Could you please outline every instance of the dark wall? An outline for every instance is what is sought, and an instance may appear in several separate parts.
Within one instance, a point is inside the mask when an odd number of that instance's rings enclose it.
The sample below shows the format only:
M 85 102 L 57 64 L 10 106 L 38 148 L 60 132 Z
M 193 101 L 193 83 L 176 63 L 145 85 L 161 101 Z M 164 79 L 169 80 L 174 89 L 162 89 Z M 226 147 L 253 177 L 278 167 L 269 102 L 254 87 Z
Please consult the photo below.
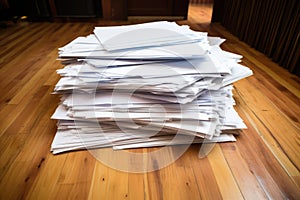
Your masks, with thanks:
M 27 16 L 31 19 L 36 19 L 40 20 L 40 19 L 53 17 L 53 15 L 60 17 L 101 17 L 102 15 L 101 0 L 53 0 L 55 7 L 55 13 L 52 13 L 50 6 L 49 0 L 8 0 L 9 5 L 9 9 L 6 10 L 9 12 L 10 17 L 17 16 L 21 17 L 22 16 Z
M 186 20 L 187 16 L 189 0 L 127 0 L 128 17 L 129 16 L 183 16 Z
M 300 15 L 300 0 L 214 0 L 212 22 L 219 22 L 232 33 L 250 45 L 268 56 L 280 65 L 297 75 L 300 76 L 300 21 L 299 23 Z
M 37 18 L 50 17 L 51 15 L 49 4 L 48 0 L 8 0 L 9 6 L 10 11 L 12 16 L 23 16 L 25 15 L 31 18 Z
M 99 0 L 55 0 L 55 4 L 58 16 L 77 17 L 97 17 L 101 16 L 102 10 L 101 5 L 101 1 Z

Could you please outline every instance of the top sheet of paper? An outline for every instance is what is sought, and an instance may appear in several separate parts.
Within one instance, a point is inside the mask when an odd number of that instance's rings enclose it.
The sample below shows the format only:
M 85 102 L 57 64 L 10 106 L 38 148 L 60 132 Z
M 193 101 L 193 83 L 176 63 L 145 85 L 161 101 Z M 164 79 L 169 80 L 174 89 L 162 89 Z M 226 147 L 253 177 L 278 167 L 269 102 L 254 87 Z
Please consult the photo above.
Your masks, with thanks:
M 117 26 L 107 27 L 97 27 L 93 30 L 96 36 L 106 50 L 111 51 L 128 49 L 149 47 L 170 45 L 175 44 L 179 44 L 195 42 L 200 41 L 203 39 L 202 35 L 196 34 L 186 26 L 179 26 L 173 22 L 162 21 L 164 22 L 152 22 L 140 24 L 132 25 Z

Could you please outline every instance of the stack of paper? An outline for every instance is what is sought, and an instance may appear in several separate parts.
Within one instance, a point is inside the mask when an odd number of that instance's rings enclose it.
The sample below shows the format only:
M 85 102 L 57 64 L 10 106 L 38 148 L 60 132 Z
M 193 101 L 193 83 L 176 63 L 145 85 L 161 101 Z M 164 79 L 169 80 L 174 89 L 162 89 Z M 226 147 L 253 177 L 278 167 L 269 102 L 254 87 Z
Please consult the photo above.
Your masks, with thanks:
M 217 37 L 208 37 L 206 33 L 192 31 L 188 26 L 180 26 L 175 23 L 162 21 L 135 25 L 108 27 L 96 27 L 93 34 L 86 37 L 79 37 L 60 49 L 59 57 L 66 66 L 62 69 L 56 70 L 61 77 L 55 88 L 54 93 L 62 95 L 60 104 L 51 119 L 58 119 L 58 129 L 52 144 L 51 150 L 54 154 L 71 150 L 109 147 L 119 149 L 211 142 L 236 141 L 232 133 L 238 129 L 246 128 L 242 120 L 233 108 L 235 103 L 232 94 L 232 83 L 253 74 L 250 69 L 239 64 L 241 56 L 221 50 L 220 45 L 224 40 Z

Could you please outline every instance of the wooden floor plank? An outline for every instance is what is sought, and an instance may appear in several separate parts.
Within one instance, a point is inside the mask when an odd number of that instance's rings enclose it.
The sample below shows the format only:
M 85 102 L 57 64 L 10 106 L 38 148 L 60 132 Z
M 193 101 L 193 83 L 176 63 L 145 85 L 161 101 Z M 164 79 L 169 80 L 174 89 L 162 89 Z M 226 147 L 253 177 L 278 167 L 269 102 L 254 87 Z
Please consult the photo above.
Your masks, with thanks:
M 94 158 L 89 152 L 83 151 L 84 152 L 73 153 L 69 154 L 66 159 L 63 167 L 59 174 L 59 178 L 57 181 L 55 189 L 56 198 L 69 199 L 67 198 L 76 199 L 87 199 L 89 195 L 93 171 L 95 167 L 96 160 Z
M 186 164 L 186 160 L 190 160 L 195 178 L 197 182 L 197 184 L 201 199 L 222 199 L 222 195 L 219 187 L 218 186 L 214 172 L 211 166 L 208 158 L 206 157 L 199 159 L 198 154 L 199 154 L 200 146 L 198 145 L 193 145 L 190 147 L 190 151 L 186 152 L 187 156 L 183 157 L 183 158 Z
M 45 162 L 43 168 L 42 166 L 41 171 L 40 173 L 44 175 L 42 176 L 38 176 L 32 185 L 26 197 L 26 199 L 55 199 L 55 196 L 57 196 L 58 186 L 58 181 L 60 177 L 61 172 L 65 162 L 68 155 L 66 154 L 60 154 L 62 155 L 52 156 L 48 156 L 46 160 L 43 162 Z M 61 163 L 58 166 L 57 163 Z
M 242 85 L 236 86 L 236 88 L 242 96 L 247 96 L 247 101 L 246 103 L 249 107 L 252 112 L 254 112 L 258 119 L 263 122 L 264 126 L 269 130 L 268 133 L 272 134 L 272 136 L 278 143 L 282 149 L 287 155 L 296 168 L 300 170 L 300 156 L 297 152 L 299 151 L 299 130 L 283 113 L 279 111 L 265 95 L 259 92 L 253 83 L 251 83 L 251 77 L 250 80 L 246 80 L 242 83 L 247 82 L 247 87 L 242 87 Z M 255 94 L 249 95 L 250 91 L 255 91 Z M 255 102 L 262 102 L 258 103 Z
M 92 182 L 90 190 L 88 199 L 106 199 L 106 188 L 108 188 L 109 177 L 108 176 L 108 171 L 109 169 L 100 162 L 96 162 L 95 165 L 94 172 L 93 170 Z
M 257 115 L 252 111 L 251 110 L 245 102 L 241 99 L 240 101 L 239 99 L 239 104 L 242 109 L 244 113 L 243 113 L 249 122 L 255 129 L 259 136 L 263 139 L 265 143 L 273 153 L 278 159 L 278 160 L 283 166 L 286 170 L 291 176 L 295 175 L 299 175 L 299 170 L 291 160 L 278 142 L 276 137 L 273 136 L 273 135 L 263 121 L 261 121 Z M 235 91 L 236 96 L 240 96 L 242 95 L 237 88 Z M 248 82 L 244 81 L 241 81 L 240 84 L 241 86 Z
M 207 156 L 213 171 L 215 178 L 216 176 L 216 181 L 220 190 L 223 199 L 243 199 L 243 196 L 231 171 L 229 167 L 228 165 L 227 167 L 226 161 L 219 145 L 220 144 L 216 144 L 212 152 Z M 230 187 L 227 186 L 230 185 Z
M 10 199 L 19 199 L 24 198 L 27 194 L 33 183 L 37 177 L 40 173 L 40 169 L 46 157 L 50 153 L 43 147 L 49 146 L 51 138 L 47 138 L 47 131 L 49 131 L 49 127 L 44 127 L 40 127 L 35 129 L 30 137 L 27 134 L 27 139 L 21 152 L 17 156 L 8 168 L 0 183 L 0 194 L 5 194 L 5 198 Z M 32 148 L 34 146 L 38 151 Z
M 144 191 L 147 184 L 144 177 L 147 175 L 144 173 L 131 173 L 128 178 L 128 199 L 145 199 L 146 195 L 147 196 Z
M 267 199 L 267 197 L 263 190 L 260 186 L 260 184 L 249 168 L 246 162 L 241 155 L 237 146 L 235 143 L 224 143 L 220 145 L 222 146 L 221 147 L 225 158 L 240 189 L 245 199 Z M 257 192 L 252 192 L 255 191 Z
M 259 134 L 255 134 L 256 132 L 255 126 L 249 121 L 245 115 L 245 108 L 241 106 L 237 106 L 239 113 L 244 119 L 248 129 L 242 131 L 238 138 L 236 143 L 239 149 L 242 156 L 245 160 L 248 166 L 251 171 L 255 176 L 257 180 L 266 194 L 268 198 L 276 199 L 278 198 L 280 199 L 285 198 L 296 199 L 300 194 L 299 188 L 285 170 L 277 159 L 273 154 L 269 147 L 264 144 L 264 142 Z M 240 104 L 240 101 L 237 101 L 238 105 Z
M 105 165 L 104 168 L 108 170 L 105 171 L 106 173 L 99 177 L 97 177 L 99 180 L 99 185 L 94 185 L 94 193 L 99 193 L 95 195 L 97 196 L 102 199 L 108 199 L 106 200 L 113 199 L 126 199 L 128 196 L 128 177 L 129 175 L 127 173 L 108 168 Z M 94 198 L 92 199 L 96 199 L 98 198 Z

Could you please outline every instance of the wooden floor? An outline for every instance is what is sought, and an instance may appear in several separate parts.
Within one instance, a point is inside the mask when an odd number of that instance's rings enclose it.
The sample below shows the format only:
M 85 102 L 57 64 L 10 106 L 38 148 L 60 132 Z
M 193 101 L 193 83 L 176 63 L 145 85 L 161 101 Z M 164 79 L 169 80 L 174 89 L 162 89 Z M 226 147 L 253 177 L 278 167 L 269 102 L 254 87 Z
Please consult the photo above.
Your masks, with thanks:
M 126 199 L 178 199 L 182 200 L 207 199 L 300 199 L 300 79 L 280 67 L 262 54 L 254 50 L 230 34 L 218 24 L 209 25 L 209 17 L 211 13 L 211 6 L 191 6 L 188 21 L 180 21 L 179 24 L 189 24 L 194 30 L 208 31 L 209 35 L 220 36 L 228 40 L 222 45 L 223 49 L 243 55 L 243 64 L 251 68 L 255 75 L 235 83 L 235 97 L 237 104 L 236 108 L 248 127 L 237 138 L 237 142 L 217 144 L 207 157 L 200 160 L 198 156 L 200 145 L 193 145 L 174 163 L 158 171 L 137 174 L 117 171 L 99 162 L 87 151 L 81 151 L 52 155 L 50 151 L 50 146 L 56 131 L 56 121 L 49 119 L 59 102 L 59 96 L 50 94 L 59 78 L 55 70 L 62 67 L 57 58 L 57 49 L 79 36 L 89 35 L 95 26 L 108 24 L 108 22 L 78 23 L 52 23 L 48 22 L 36 23 L 22 22 L 0 30 L 0 92 L 0 199 L 107 199 L 111 200 Z M 152 150 L 144 148 L 144 153 Z

